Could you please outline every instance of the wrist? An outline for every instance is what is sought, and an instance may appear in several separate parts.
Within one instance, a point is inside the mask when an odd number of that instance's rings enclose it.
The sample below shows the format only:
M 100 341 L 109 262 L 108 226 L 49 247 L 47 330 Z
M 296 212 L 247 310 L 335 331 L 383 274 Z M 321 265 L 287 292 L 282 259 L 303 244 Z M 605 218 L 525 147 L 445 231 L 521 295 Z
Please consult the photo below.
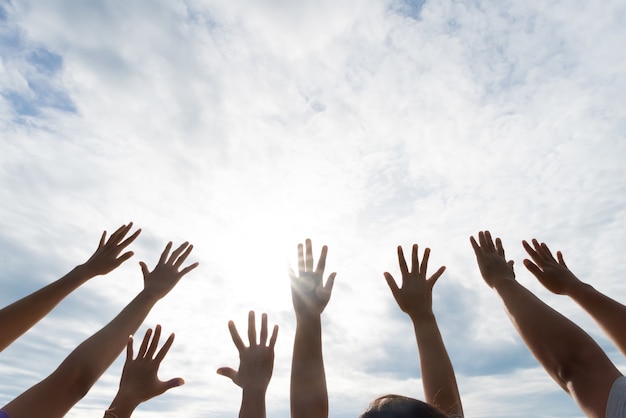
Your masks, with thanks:
M 589 284 L 583 282 L 579 280 L 573 283 L 566 291 L 565 294 L 570 297 L 574 299 L 580 298 L 587 294 L 596 292 L 595 288 Z
M 321 323 L 321 312 L 320 314 L 308 313 L 300 313 L 296 312 L 296 322 L 298 325 L 315 324 Z
M 414 324 L 418 324 L 434 322 L 436 321 L 435 316 L 431 308 L 430 310 L 425 310 L 417 312 L 412 312 L 408 314 Z
M 90 267 L 86 262 L 85 264 L 81 264 L 76 266 L 71 272 L 71 273 L 75 275 L 83 281 L 84 281 L 88 280 L 98 275 L 90 268 Z
M 105 417 L 114 418 L 129 418 L 140 402 L 135 400 L 131 397 L 119 392 L 118 393 L 107 410 L 105 412 Z

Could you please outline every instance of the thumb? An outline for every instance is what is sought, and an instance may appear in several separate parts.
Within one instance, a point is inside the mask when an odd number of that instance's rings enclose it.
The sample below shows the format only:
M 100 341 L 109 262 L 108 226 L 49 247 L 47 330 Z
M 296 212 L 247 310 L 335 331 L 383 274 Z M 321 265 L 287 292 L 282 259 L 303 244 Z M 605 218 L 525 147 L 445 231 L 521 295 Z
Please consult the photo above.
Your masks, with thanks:
M 217 369 L 217 374 L 230 378 L 234 383 L 237 377 L 237 371 L 229 367 L 222 367 Z
M 149 272 L 149 271 L 145 263 L 143 262 L 139 262 L 139 264 L 141 268 L 144 278 L 144 279 L 148 276 Z
M 185 383 L 184 379 L 180 377 L 178 377 L 169 380 L 165 382 L 163 382 L 164 384 L 165 390 L 168 390 L 172 388 L 184 385 Z

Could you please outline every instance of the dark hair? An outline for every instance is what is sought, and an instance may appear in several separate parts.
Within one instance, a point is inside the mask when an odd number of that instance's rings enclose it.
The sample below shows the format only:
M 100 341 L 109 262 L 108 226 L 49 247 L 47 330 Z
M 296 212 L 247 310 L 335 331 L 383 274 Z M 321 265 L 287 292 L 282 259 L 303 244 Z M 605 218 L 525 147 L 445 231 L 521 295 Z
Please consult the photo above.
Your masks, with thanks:
M 365 412 L 361 414 L 359 418 L 448 418 L 448 416 L 441 410 L 422 401 L 412 398 L 399 395 L 388 394 L 380 397 L 372 401 Z

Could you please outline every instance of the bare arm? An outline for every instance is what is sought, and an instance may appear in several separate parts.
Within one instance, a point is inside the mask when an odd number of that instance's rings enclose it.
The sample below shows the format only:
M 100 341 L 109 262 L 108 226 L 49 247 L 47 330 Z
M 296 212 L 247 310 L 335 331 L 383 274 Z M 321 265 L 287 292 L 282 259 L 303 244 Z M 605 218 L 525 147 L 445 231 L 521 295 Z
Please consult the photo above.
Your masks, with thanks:
M 106 230 L 102 235 L 98 248 L 86 263 L 78 266 L 58 280 L 0 310 L 0 351 L 5 349 L 45 316 L 60 302 L 68 295 L 94 276 L 107 274 L 132 256 L 132 251 L 119 255 L 140 234 L 140 229 L 124 240 L 125 236 L 131 229 L 133 224 L 123 225 L 106 240 Z
M 604 418 L 608 396 L 613 382 L 621 375 L 602 350 L 589 335 L 568 319 L 547 305 L 515 280 L 512 261 L 506 261 L 504 250 L 499 237 L 494 244 L 489 231 L 480 232 L 478 243 L 472 236 L 470 239 L 475 252 L 481 273 L 486 283 L 495 290 L 502 300 L 505 308 L 514 326 L 530 350 L 551 377 L 574 399 L 585 414 L 590 417 Z
M 21 394 L 2 409 L 13 418 L 29 418 L 35 416 L 45 416 L 51 418 L 64 416 L 74 404 L 84 396 L 120 353 L 127 343 L 128 337 L 136 331 L 156 302 L 167 294 L 184 275 L 196 267 L 197 262 L 178 271 L 193 247 L 185 243 L 168 256 L 172 243 L 168 243 L 154 271 L 150 272 L 144 263 L 140 263 L 144 274 L 144 289 L 106 326 L 78 346 L 50 376 Z
M 105 412 L 104 417 L 129 418 L 139 404 L 162 394 L 171 388 L 181 386 L 185 381 L 181 378 L 174 378 L 167 381 L 161 381 L 157 375 L 160 364 L 169 350 L 174 340 L 174 334 L 170 335 L 160 350 L 156 353 L 161 333 L 161 326 L 157 325 L 151 342 L 152 329 L 148 329 L 137 354 L 137 358 L 133 359 L 133 337 L 128 338 L 126 361 L 122 373 L 118 392 L 109 407 Z
M 395 299 L 402 311 L 408 314 L 413 323 L 419 353 L 423 384 L 426 402 L 440 409 L 449 414 L 463 415 L 462 405 L 453 368 L 439 330 L 432 308 L 432 289 L 439 277 L 443 274 L 445 267 L 439 268 L 430 278 L 426 279 L 426 274 L 430 250 L 426 248 L 420 265 L 418 258 L 418 247 L 416 243 L 412 248 L 412 268 L 409 272 L 402 248 L 398 246 L 398 256 L 402 279 L 402 283 L 400 289 L 390 273 L 385 272 L 385 277 Z
M 230 378 L 234 383 L 243 389 L 242 400 L 239 418 L 266 418 L 266 410 L 265 395 L 273 372 L 274 354 L 274 348 L 279 327 L 275 325 L 268 345 L 266 345 L 268 336 L 267 315 L 263 313 L 259 343 L 257 345 L 255 315 L 251 310 L 248 317 L 248 329 L 249 347 L 245 346 L 233 322 L 229 321 L 229 330 L 234 343 L 240 354 L 240 363 L 238 371 L 228 367 L 219 368 L 216 373 Z
M 313 270 L 313 261 L 311 241 L 307 239 L 305 245 L 299 244 L 298 253 L 299 275 L 290 270 L 292 295 L 292 299 L 296 316 L 296 329 L 292 361 L 290 399 L 292 418 L 328 418 L 328 398 L 322 350 L 321 314 L 329 301 L 336 273 L 331 274 L 324 285 L 323 280 L 327 251 L 327 246 L 323 247 L 317 267 Z
M 624 332 L 624 323 L 626 323 L 626 306 L 603 294 L 591 286 L 579 280 L 569 269 L 564 261 L 562 253 L 558 250 L 556 260 L 545 243 L 540 244 L 536 239 L 532 239 L 532 248 L 528 242 L 523 241 L 523 245 L 533 261 L 526 259 L 524 263 L 528 270 L 549 290 L 553 293 L 567 295 L 579 304 L 583 309 L 589 313 L 616 345 L 625 356 L 626 354 L 626 332 Z

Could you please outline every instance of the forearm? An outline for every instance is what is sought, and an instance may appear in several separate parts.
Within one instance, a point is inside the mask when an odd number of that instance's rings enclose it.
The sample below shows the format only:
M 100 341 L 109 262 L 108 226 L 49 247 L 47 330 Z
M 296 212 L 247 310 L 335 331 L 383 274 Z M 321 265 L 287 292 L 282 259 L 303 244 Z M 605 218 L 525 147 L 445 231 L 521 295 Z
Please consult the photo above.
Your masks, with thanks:
M 117 357 L 126 345 L 129 335 L 134 334 L 158 299 L 142 290 L 111 322 L 104 327 L 77 347 L 66 359 L 58 369 L 66 368 L 75 371 L 80 377 L 78 384 L 88 390 L 106 370 Z
M 453 368 L 434 316 L 433 312 L 413 319 L 414 329 L 419 352 L 422 378 L 426 402 L 439 408 L 449 414 L 463 415 L 462 405 Z
M 239 416 L 239 418 L 265 418 L 266 414 L 265 391 L 259 390 L 249 390 L 243 389 L 242 401 Z
M 566 392 L 570 394 L 586 414 L 593 417 L 603 417 L 609 392 L 614 381 L 621 375 L 602 350 L 590 336 L 575 324 L 539 299 L 515 280 L 505 280 L 494 287 L 502 300 L 509 316 L 518 332 L 530 350 L 548 373 Z
M 0 351 L 4 350 L 8 346 L 27 331 L 52 310 L 62 300 L 81 285 L 94 276 L 88 272 L 85 267 L 82 265 L 76 267 L 64 276 L 56 281 L 0 310 L 0 328 L 2 332 L 0 336 Z
M 318 316 L 313 318 L 298 319 L 295 336 L 292 364 L 291 379 L 291 418 L 328 418 L 328 398 L 322 352 L 321 325 L 321 318 Z
M 605 332 L 613 341 L 622 353 L 626 355 L 626 334 L 624 331 L 624 324 L 626 321 L 626 306 L 601 293 L 590 285 L 581 282 L 567 294 L 582 307 L 585 311 L 589 313 Z

